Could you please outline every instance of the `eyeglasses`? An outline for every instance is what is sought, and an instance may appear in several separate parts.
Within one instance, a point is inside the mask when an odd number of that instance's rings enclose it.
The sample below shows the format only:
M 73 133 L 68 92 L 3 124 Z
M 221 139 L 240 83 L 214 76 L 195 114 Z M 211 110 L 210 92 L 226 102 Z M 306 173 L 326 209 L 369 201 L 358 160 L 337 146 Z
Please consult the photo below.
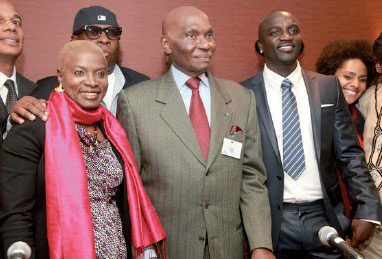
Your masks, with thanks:
M 106 36 L 111 40 L 121 39 L 120 38 L 121 33 L 122 35 L 122 28 L 120 27 L 107 27 L 103 28 L 93 25 L 85 25 L 83 29 L 78 30 L 76 34 L 78 34 L 83 31 L 85 31 L 87 37 L 92 40 L 98 39 L 101 36 L 102 32 L 105 32 Z

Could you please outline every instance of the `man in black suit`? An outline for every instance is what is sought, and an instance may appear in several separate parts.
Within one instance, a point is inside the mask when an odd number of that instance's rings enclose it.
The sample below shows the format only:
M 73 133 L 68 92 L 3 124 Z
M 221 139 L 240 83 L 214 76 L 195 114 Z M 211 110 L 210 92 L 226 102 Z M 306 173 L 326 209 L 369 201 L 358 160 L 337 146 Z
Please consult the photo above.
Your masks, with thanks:
M 18 57 L 21 54 L 23 47 L 24 34 L 22 26 L 22 21 L 21 17 L 13 5 L 13 4 L 7 1 L 1 1 L 0 4 L 0 78 L 0 130 L 1 128 L 0 147 L 2 142 L 2 141 L 10 127 L 10 125 L 7 120 L 9 116 L 9 112 L 18 98 L 28 94 L 37 86 L 34 83 L 24 77 L 20 74 L 16 72 L 15 64 Z
M 100 6 L 91 6 L 79 10 L 75 17 L 73 27 L 72 40 L 87 40 L 95 42 L 103 51 L 108 63 L 108 70 L 109 74 L 108 78 L 109 84 L 107 92 L 103 100 L 102 104 L 116 116 L 117 101 L 120 91 L 130 86 L 150 78 L 145 75 L 131 69 L 119 66 L 118 64 L 120 57 L 120 44 L 119 42 L 122 30 L 117 21 L 116 15 L 109 10 Z M 23 120 L 19 116 L 33 120 L 36 115 L 46 121 L 47 116 L 46 109 L 42 104 L 48 99 L 52 90 L 59 84 L 56 76 L 51 76 L 37 81 L 38 87 L 32 92 L 31 96 L 27 96 L 16 103 L 12 112 L 12 121 L 22 124 Z M 36 98 L 40 99 L 39 102 Z
M 380 224 L 382 213 L 379 198 L 364 160 L 364 153 L 358 142 L 342 91 L 336 78 L 325 76 L 302 69 L 297 59 L 301 49 L 301 38 L 299 21 L 290 13 L 283 11 L 273 11 L 261 22 L 258 32 L 257 50 L 265 57 L 265 67 L 258 74 L 241 83 L 255 92 L 257 109 L 260 125 L 264 160 L 268 175 L 267 184 L 269 190 L 272 218 L 272 235 L 275 254 L 279 258 L 340 258 L 340 254 L 334 250 L 323 246 L 316 235 L 322 226 L 329 225 L 337 229 L 340 235 L 343 236 L 351 221 L 344 217 L 342 198 L 333 158 L 335 159 L 353 202 L 352 218 L 350 227 L 352 236 L 350 242 L 352 246 L 356 247 L 370 236 L 374 224 Z

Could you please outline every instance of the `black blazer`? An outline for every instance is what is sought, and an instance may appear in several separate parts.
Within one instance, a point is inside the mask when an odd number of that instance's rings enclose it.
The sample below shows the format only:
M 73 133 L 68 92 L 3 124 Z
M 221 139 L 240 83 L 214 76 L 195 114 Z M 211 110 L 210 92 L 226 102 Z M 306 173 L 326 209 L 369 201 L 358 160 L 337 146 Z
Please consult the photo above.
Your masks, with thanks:
M 335 77 L 323 75 L 302 70 L 310 105 L 315 152 L 318 163 L 326 213 L 330 224 L 343 236 L 350 222 L 343 214 L 343 203 L 339 184 L 332 158 L 335 157 L 350 195 L 354 200 L 353 209 L 353 217 L 358 218 L 382 221 L 382 210 L 379 197 L 366 165 L 363 151 L 358 142 L 348 108 L 338 81 Z M 267 185 L 269 191 L 272 219 L 272 238 L 274 249 L 276 249 L 280 231 L 283 208 L 284 175 L 275 133 L 267 100 L 262 70 L 257 75 L 240 83 L 254 92 L 261 133 L 264 161 L 268 176 Z M 334 104 L 331 106 L 320 106 L 323 104 Z
M 46 206 L 44 168 L 45 170 L 44 147 L 45 132 L 44 121 L 37 119 L 33 122 L 26 120 L 23 125 L 17 125 L 13 126 L 6 139 L 0 153 L 0 234 L 0 238 L 4 254 L 11 244 L 17 241 L 23 241 L 29 244 L 32 249 L 32 258 L 49 258 L 46 223 Z M 131 229 L 125 177 L 117 192 L 115 198 L 121 215 L 123 227 L 123 232 L 127 245 L 128 255 L 131 255 L 130 229 Z M 113 146 L 113 150 L 121 164 L 123 163 L 121 157 Z M 102 124 L 99 124 L 102 131 Z
M 51 76 L 39 80 L 36 82 L 38 86 L 31 94 L 31 96 L 35 97 L 38 99 L 43 99 L 48 100 L 50 95 L 54 88 L 56 88 L 59 84 L 57 76 Z M 125 78 L 125 84 L 123 88 L 124 89 L 125 89 L 130 86 L 146 80 L 151 79 L 145 75 L 131 69 L 123 67 L 120 67 L 121 70 Z
M 24 96 L 30 94 L 37 86 L 37 85 L 20 74 L 16 72 L 16 82 L 18 89 L 18 97 L 19 99 Z M 0 100 L 0 127 L 2 135 L 5 131 L 6 127 L 8 115 L 5 105 L 1 99 Z M 0 146 L 1 148 L 2 140 L 2 136 L 0 138 Z

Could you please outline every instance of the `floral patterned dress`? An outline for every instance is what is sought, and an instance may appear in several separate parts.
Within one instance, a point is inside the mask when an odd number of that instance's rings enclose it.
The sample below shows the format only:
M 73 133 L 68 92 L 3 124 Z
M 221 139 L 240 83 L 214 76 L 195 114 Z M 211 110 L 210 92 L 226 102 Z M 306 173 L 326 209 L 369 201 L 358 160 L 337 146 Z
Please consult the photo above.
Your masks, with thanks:
M 87 171 L 88 179 L 88 187 L 91 211 L 95 237 L 95 246 L 97 258 L 127 258 L 127 252 L 125 239 L 122 230 L 122 223 L 118 207 L 114 198 L 119 186 L 122 182 L 124 173 L 122 167 L 114 153 L 108 140 L 98 141 L 84 128 L 77 124 L 75 125 L 80 139 L 81 147 Z

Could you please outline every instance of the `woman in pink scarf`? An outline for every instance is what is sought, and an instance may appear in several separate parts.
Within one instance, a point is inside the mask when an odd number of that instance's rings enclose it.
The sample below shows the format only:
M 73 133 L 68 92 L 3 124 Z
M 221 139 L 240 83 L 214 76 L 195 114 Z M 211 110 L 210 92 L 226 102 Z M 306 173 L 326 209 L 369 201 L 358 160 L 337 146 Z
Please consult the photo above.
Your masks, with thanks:
M 143 188 L 134 159 L 125 133 L 116 118 L 100 104 L 106 92 L 108 82 L 105 58 L 101 49 L 92 42 L 78 40 L 66 44 L 60 51 L 58 75 L 60 86 L 52 93 L 48 102 L 49 119 L 45 123 L 39 119 L 13 127 L 3 144 L 0 156 L 0 229 L 4 252 L 16 241 L 23 241 L 32 248 L 32 258 L 124 258 L 137 257 L 148 247 L 156 247 L 159 255 L 165 257 L 165 235 L 157 214 Z M 134 252 L 129 251 L 132 245 Z

